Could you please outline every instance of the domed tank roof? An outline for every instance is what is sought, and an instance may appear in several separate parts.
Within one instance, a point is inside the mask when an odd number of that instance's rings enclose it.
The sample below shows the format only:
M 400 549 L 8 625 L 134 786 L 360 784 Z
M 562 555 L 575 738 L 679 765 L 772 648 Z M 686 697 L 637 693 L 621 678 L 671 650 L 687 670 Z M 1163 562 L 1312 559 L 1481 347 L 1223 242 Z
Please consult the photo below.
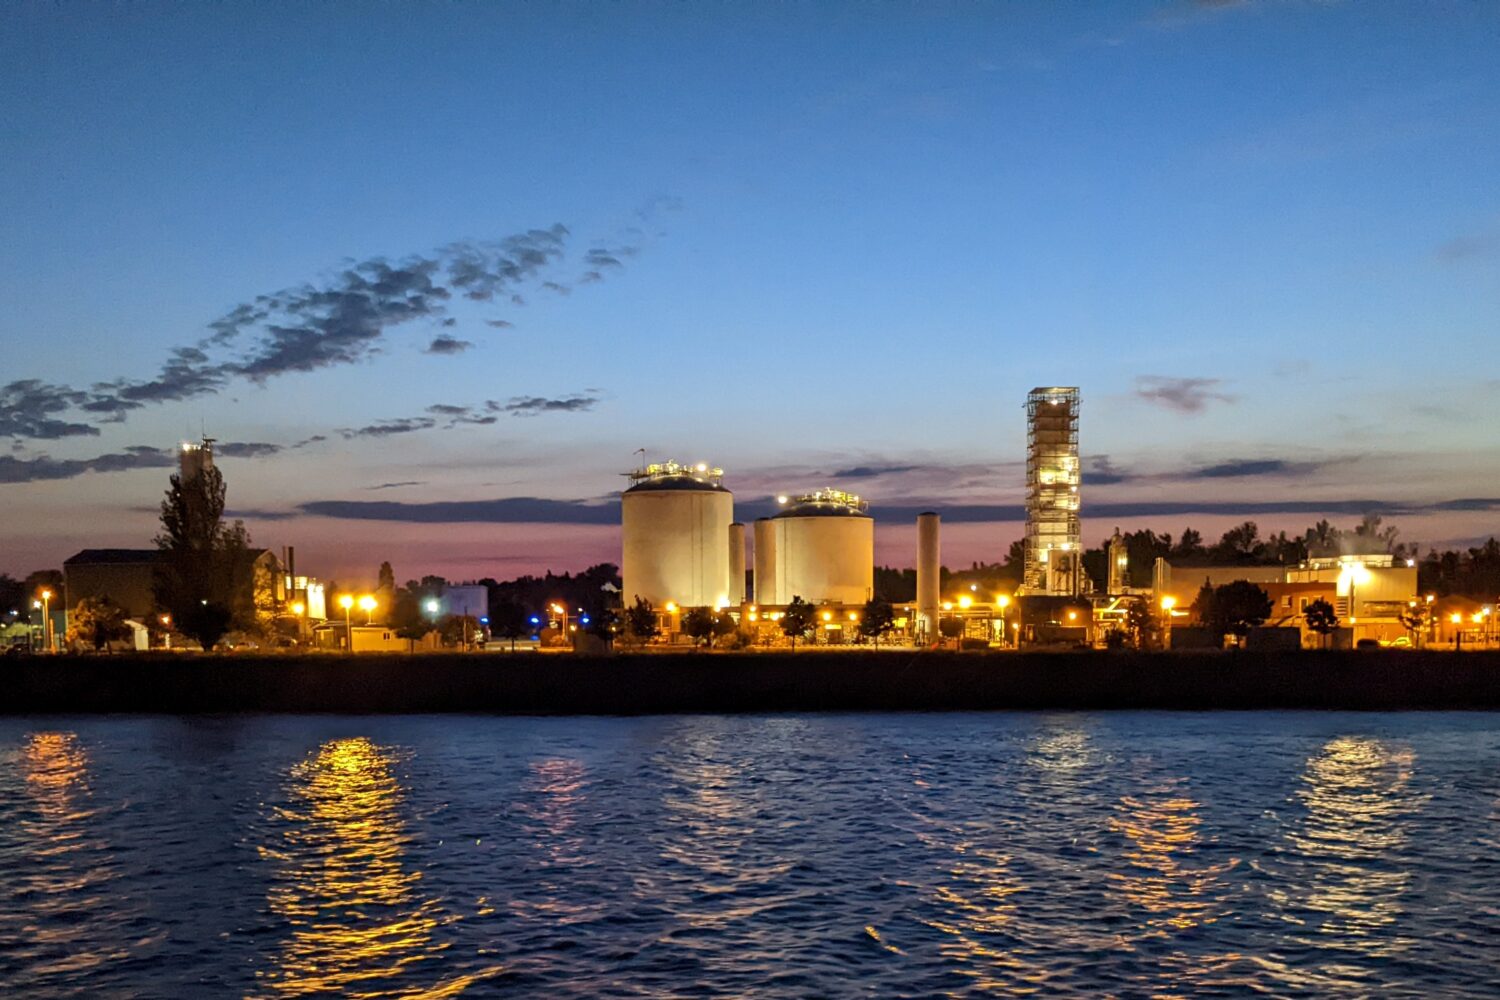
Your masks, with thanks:
M 654 463 L 626 474 L 633 482 L 623 493 L 670 491 L 730 492 L 722 483 L 723 470 L 702 462 L 692 465 L 683 465 L 670 460 L 663 463 Z
M 868 504 L 857 495 L 836 489 L 826 488 L 796 497 L 781 496 L 776 499 L 784 508 L 773 518 L 834 517 L 846 517 L 869 518 L 867 511 Z

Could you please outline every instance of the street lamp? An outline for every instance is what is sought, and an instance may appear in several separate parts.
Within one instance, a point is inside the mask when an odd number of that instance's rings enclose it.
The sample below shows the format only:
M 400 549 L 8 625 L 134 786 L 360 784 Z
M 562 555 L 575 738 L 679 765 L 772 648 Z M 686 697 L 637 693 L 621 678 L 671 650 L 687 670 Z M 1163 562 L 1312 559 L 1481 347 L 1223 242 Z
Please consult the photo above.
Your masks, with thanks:
M 378 603 L 374 597 L 370 595 L 362 595 L 359 600 L 359 607 L 366 612 L 367 618 L 367 627 L 371 622 L 372 614 Z
M 352 625 L 350 621 L 350 612 L 354 602 L 352 595 L 345 594 L 340 596 L 339 601 L 339 605 L 345 610 L 346 616 L 346 643 L 348 651 L 352 654 Z
M 55 651 L 53 639 L 53 631 L 50 616 L 50 600 L 53 593 L 48 589 L 41 589 L 40 594 L 43 613 L 44 636 L 47 652 L 51 653 Z
M 1175 597 L 1168 595 L 1162 597 L 1160 601 L 1163 618 L 1163 629 L 1162 644 L 1164 649 L 1170 649 L 1171 625 L 1172 614 L 1176 603 Z
M 164 631 L 164 648 L 170 651 L 170 634 L 171 616 L 168 614 L 162 614 L 159 619 Z

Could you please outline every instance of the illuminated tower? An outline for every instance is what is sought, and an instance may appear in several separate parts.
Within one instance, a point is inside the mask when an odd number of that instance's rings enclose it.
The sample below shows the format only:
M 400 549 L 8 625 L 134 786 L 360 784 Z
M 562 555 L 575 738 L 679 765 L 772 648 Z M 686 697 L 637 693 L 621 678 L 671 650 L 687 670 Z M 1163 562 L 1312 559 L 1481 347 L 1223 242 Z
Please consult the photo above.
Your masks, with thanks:
M 183 442 L 179 456 L 181 481 L 187 483 L 203 472 L 214 467 L 213 452 L 214 439 L 204 436 L 200 443 Z
M 1075 387 L 1038 387 L 1028 393 L 1027 513 L 1023 591 L 1028 594 L 1075 596 L 1082 592 L 1078 432 L 1079 390 Z

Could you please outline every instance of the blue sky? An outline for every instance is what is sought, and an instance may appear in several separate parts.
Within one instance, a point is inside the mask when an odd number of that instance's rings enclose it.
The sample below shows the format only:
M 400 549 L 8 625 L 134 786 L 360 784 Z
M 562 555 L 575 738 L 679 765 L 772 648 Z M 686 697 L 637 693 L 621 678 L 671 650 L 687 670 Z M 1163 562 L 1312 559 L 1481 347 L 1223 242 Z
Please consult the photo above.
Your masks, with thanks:
M 617 488 L 634 452 L 722 463 L 742 501 L 829 484 L 861 489 L 875 504 L 994 507 L 948 533 L 950 562 L 996 558 L 1020 531 L 1008 512 L 1021 500 L 1022 397 L 1035 384 L 1082 386 L 1086 538 L 1124 524 L 1212 531 L 1247 509 L 1264 525 L 1296 530 L 1316 517 L 1288 504 L 1382 501 L 1407 538 L 1449 543 L 1492 533 L 1497 503 L 1452 509 L 1451 500 L 1499 498 L 1500 146 L 1500 8 L 1487 4 L 1283 3 L 1040 4 L 18 6 L 0 37 L 0 83 L 6 94 L 0 170 L 0 431 L 8 431 L 0 570 L 24 572 L 90 544 L 142 544 L 151 534 L 167 448 L 202 429 L 240 449 L 220 464 L 258 542 L 296 545 L 329 576 L 385 559 L 460 576 L 577 566 L 619 554 L 612 526 L 526 521 L 523 497 L 595 503 Z M 338 351 L 274 338 L 308 320 L 309 309 L 265 317 L 184 364 L 213 385 L 180 398 L 140 387 L 237 307 L 286 290 L 349 291 L 344 270 L 376 259 L 431 267 L 441 292 L 403 323 L 388 310 Z M 474 301 L 452 280 L 457 250 L 561 226 L 567 235 L 509 245 L 545 251 L 545 262 Z M 421 504 L 498 501 L 496 522 L 443 523 Z M 880 556 L 909 565 L 908 531 L 882 525 Z M 347 516 L 373 500 L 398 503 L 375 520 Z M 153 399 L 130 409 L 95 410 L 134 391 Z

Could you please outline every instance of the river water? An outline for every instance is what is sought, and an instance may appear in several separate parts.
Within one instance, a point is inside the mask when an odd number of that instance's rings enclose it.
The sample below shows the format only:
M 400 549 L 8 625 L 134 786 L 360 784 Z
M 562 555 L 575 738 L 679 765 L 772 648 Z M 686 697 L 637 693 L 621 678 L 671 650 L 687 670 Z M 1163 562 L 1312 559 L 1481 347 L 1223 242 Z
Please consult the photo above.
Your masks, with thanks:
M 515 719 L 482 717 L 0 718 L 0 996 L 478 997 L 1119 995 L 1494 996 L 1500 977 L 1500 716 L 1493 714 L 1176 713 L 980 714 Z

